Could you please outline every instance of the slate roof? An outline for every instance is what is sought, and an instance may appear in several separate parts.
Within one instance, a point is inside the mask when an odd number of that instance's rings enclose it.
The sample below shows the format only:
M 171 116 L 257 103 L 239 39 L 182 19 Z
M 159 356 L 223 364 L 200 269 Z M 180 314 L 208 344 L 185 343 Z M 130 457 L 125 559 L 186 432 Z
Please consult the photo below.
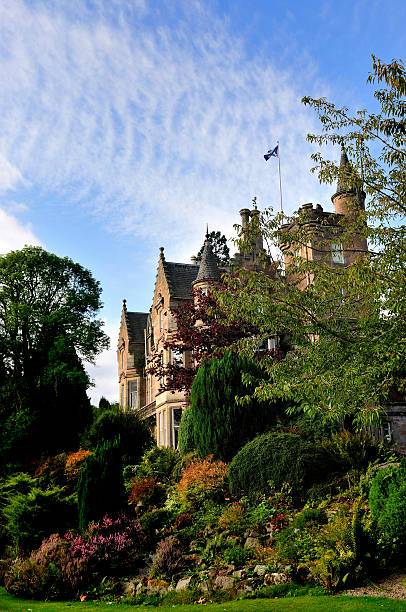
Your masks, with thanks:
M 351 170 L 350 164 L 348 158 L 346 151 L 344 147 L 341 148 L 340 169 L 343 174 L 338 179 L 336 195 L 340 193 L 349 191 L 353 189 L 349 183 L 348 178 L 348 174 Z
M 140 343 L 144 343 L 144 328 L 146 330 L 148 313 L 134 312 L 126 311 L 126 321 L 129 339 L 130 342 Z
M 170 289 L 171 297 L 185 299 L 191 298 L 192 294 L 192 282 L 196 279 L 199 269 L 199 265 L 170 262 L 164 261 L 164 268 L 167 281 Z
M 212 247 L 207 237 L 205 241 L 198 273 L 195 281 L 212 280 L 219 280 L 221 275 Z

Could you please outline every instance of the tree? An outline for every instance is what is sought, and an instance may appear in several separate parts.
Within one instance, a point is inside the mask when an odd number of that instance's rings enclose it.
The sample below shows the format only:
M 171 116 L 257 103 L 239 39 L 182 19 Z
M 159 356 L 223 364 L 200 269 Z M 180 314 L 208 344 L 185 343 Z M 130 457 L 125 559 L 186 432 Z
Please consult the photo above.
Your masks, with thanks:
M 242 338 L 253 336 L 255 332 L 255 328 L 241 317 L 235 316 L 225 320 L 218 300 L 210 290 L 205 296 L 199 289 L 193 291 L 192 299 L 182 303 L 171 312 L 176 321 L 176 329 L 164 344 L 164 349 L 170 349 L 175 357 L 171 363 L 163 365 L 160 352 L 155 354 L 148 366 L 148 371 L 163 380 L 162 388 L 166 390 L 185 390 L 189 392 L 195 376 L 204 358 L 208 359 L 213 356 L 220 356 L 223 349 L 231 345 Z M 186 352 L 190 353 L 190 362 L 186 365 L 182 357 Z M 221 286 L 218 284 L 217 291 L 221 292 Z
M 219 266 L 228 266 L 230 259 L 230 254 L 228 246 L 226 237 L 219 231 L 213 231 L 208 234 L 208 239 L 211 245 Z M 197 255 L 196 259 L 197 263 L 201 261 L 204 245 L 203 245 Z
M 38 455 L 44 450 L 59 450 L 58 443 L 63 448 L 71 448 L 77 444 L 78 434 L 91 420 L 91 408 L 85 393 L 91 382 L 83 367 L 82 360 L 93 361 L 95 356 L 108 345 L 108 339 L 102 330 L 102 322 L 95 317 L 101 306 L 99 284 L 92 276 L 90 272 L 68 258 L 61 258 L 38 247 L 26 247 L 19 251 L 14 251 L 0 257 L 0 421 L 7 431 L 16 420 L 20 423 L 22 436 L 35 443 L 35 451 Z
M 373 70 L 368 83 L 382 83 L 386 86 L 374 93 L 381 110 L 375 114 L 364 110 L 353 113 L 323 99 L 304 98 L 303 102 L 316 110 L 322 125 L 322 134 L 308 136 L 309 142 L 344 146 L 350 162 L 341 166 L 317 153 L 313 155 L 321 181 L 331 183 L 335 181 L 351 196 L 353 204 L 344 217 L 338 219 L 338 234 L 344 245 L 354 244 L 354 237 L 368 240 L 369 250 L 348 266 L 333 267 L 322 258 L 311 262 L 296 255 L 296 246 L 309 245 L 310 236 L 306 227 L 297 222 L 297 216 L 290 219 L 266 211 L 251 232 L 260 231 L 269 244 L 283 245 L 293 264 L 283 274 L 267 277 L 262 270 L 251 271 L 241 270 L 239 279 L 230 279 L 230 285 L 237 295 L 222 294 L 221 305 L 233 318 L 238 313 L 263 333 L 273 330 L 290 335 L 293 350 L 280 362 L 264 360 L 266 375 L 255 390 L 255 396 L 261 399 L 291 398 L 303 411 L 338 420 L 348 416 L 361 426 L 379 417 L 388 401 L 405 394 L 406 320 L 405 282 L 406 278 L 406 236 L 404 218 L 406 210 L 406 74 L 401 60 L 386 64 L 373 57 Z M 363 198 L 362 188 L 366 193 L 366 209 L 359 205 Z M 281 225 L 297 227 L 288 235 Z M 300 284 L 306 277 L 310 281 L 305 291 Z
M 262 378 L 262 372 L 258 363 L 244 356 L 237 356 L 227 350 L 221 359 L 213 358 L 203 361 L 194 380 L 191 390 L 191 405 L 186 412 L 193 425 L 193 437 L 198 455 L 202 458 L 212 454 L 215 459 L 229 461 L 244 444 L 276 423 L 278 411 L 276 406 L 272 406 L 267 402 L 261 403 L 251 395 L 257 381 Z M 279 415 L 284 413 L 283 407 L 279 406 Z

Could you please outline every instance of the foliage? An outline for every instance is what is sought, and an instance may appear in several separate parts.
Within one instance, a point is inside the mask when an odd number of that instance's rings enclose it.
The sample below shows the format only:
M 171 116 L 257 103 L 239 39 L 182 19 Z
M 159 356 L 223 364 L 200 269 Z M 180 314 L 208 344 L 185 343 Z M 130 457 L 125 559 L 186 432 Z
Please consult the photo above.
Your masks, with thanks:
M 179 453 L 175 449 L 168 447 L 160 447 L 154 446 L 142 456 L 142 460 L 136 471 L 137 477 L 152 477 L 158 482 L 168 483 L 174 481 L 176 470 L 181 460 Z
M 143 510 L 162 504 L 165 498 L 165 490 L 162 484 L 157 482 L 155 478 L 151 477 L 145 477 L 134 480 L 130 490 L 128 500 L 130 505 L 134 505 L 137 511 L 137 506 L 142 506 Z
M 230 504 L 225 507 L 223 511 L 219 517 L 218 522 L 220 529 L 236 531 L 244 527 L 244 520 L 246 517 L 246 510 L 243 504 L 239 501 Z
M 139 550 L 144 540 L 139 525 L 122 515 L 114 519 L 106 516 L 99 522 L 91 525 L 83 535 L 75 535 L 70 532 L 62 537 L 54 533 L 43 541 L 40 547 L 27 558 L 16 558 L 6 577 L 5 585 L 8 591 L 16 595 L 42 599 L 58 599 L 75 597 L 94 580 L 99 581 L 106 571 L 133 569 L 139 561 Z
M 38 488 L 33 488 L 27 493 L 16 493 L 9 497 L 8 503 L 4 508 L 3 513 L 7 520 L 6 526 L 10 539 L 19 552 L 28 552 L 37 547 L 44 538 L 58 531 L 64 531 L 77 524 L 76 495 L 66 496 L 65 490 L 57 486 L 44 491 Z
M 204 359 L 208 359 L 213 356 L 220 356 L 224 348 L 228 347 L 242 338 L 251 337 L 255 332 L 255 328 L 238 315 L 226 320 L 218 299 L 209 291 L 206 296 L 201 290 L 197 289 L 192 292 L 192 299 L 183 302 L 170 312 L 176 323 L 176 328 L 163 343 L 163 348 L 170 351 L 176 357 L 167 364 L 162 364 L 160 351 L 156 352 L 148 364 L 148 372 L 163 381 L 161 388 L 165 390 L 183 390 L 189 392 L 198 369 Z M 222 292 L 221 284 L 217 284 L 217 291 Z
M 173 536 L 169 536 L 159 542 L 154 556 L 153 567 L 156 574 L 170 578 L 184 566 L 183 549 L 181 542 Z
M 214 461 L 211 455 L 202 460 L 198 459 L 193 460 L 184 471 L 181 479 L 177 487 L 180 499 L 184 507 L 197 509 L 203 504 L 208 501 L 212 502 L 223 499 L 227 483 L 228 465 L 221 461 Z
M 226 237 L 218 231 L 211 231 L 208 235 L 208 241 L 211 245 L 212 249 L 217 261 L 218 266 L 225 266 L 229 264 L 230 256 L 229 250 Z M 204 245 L 203 245 L 197 255 L 196 258 L 197 263 L 200 263 L 201 259 L 203 253 Z
M 167 510 L 162 508 L 156 508 L 150 511 L 144 512 L 140 518 L 140 522 L 143 533 L 147 539 L 149 545 L 156 542 L 157 534 L 164 530 L 171 517 L 171 513 Z
M 343 145 L 350 161 L 340 167 L 336 162 L 323 159 L 320 153 L 313 154 L 321 182 L 331 183 L 338 178 L 338 191 L 346 202 L 345 214 L 336 217 L 336 230 L 329 243 L 321 223 L 315 235 L 315 227 L 309 220 L 314 211 L 305 208 L 291 218 L 265 211 L 251 233 L 261 233 L 267 242 L 270 255 L 257 270 L 239 270 L 237 277 L 229 277 L 230 293 L 223 292 L 218 296 L 223 312 L 229 312 L 230 320 L 238 314 L 265 336 L 273 331 L 282 336 L 288 334 L 293 351 L 279 362 L 264 357 L 263 366 L 268 373 L 253 394 L 263 400 L 292 399 L 298 409 L 334 421 L 346 416 L 361 427 L 379 417 L 388 401 L 405 394 L 405 365 L 406 347 L 404 340 L 405 319 L 406 227 L 404 221 L 406 209 L 406 107 L 405 103 L 406 73 L 401 60 L 386 64 L 373 56 L 372 73 L 367 81 L 383 85 L 374 92 L 378 108 L 377 112 L 357 111 L 353 113 L 323 99 L 304 98 L 303 102 L 315 110 L 321 122 L 321 135 L 308 135 L 309 141 L 318 145 Z M 342 243 L 347 264 L 351 254 L 351 265 L 331 265 L 331 242 L 335 239 Z M 270 265 L 282 268 L 282 254 L 274 255 L 282 245 L 289 260 L 284 275 L 265 273 Z M 249 249 L 250 237 L 241 236 Z M 311 256 L 301 256 L 305 248 Z
M 146 420 L 141 418 L 140 414 L 136 411 L 130 411 L 126 412 L 119 410 L 107 409 L 100 413 L 96 418 L 90 429 L 88 436 L 90 443 L 95 446 L 103 442 L 119 440 L 120 450 L 124 464 L 137 464 L 140 460 L 143 454 L 152 444 L 152 436 L 147 424 Z
M 224 558 L 227 563 L 236 565 L 240 567 L 245 565 L 251 559 L 253 555 L 253 550 L 247 549 L 240 545 L 236 545 L 231 547 L 224 552 Z
M 381 448 L 368 436 L 362 432 L 358 432 L 354 433 L 344 429 L 333 434 L 330 439 L 323 440 L 322 445 L 323 449 L 331 456 L 334 461 L 344 472 L 352 469 L 359 470 L 365 470 L 369 463 L 377 459 Z
M 227 351 L 221 359 L 213 358 L 203 361 L 194 380 L 191 391 L 191 403 L 190 407 L 196 450 L 200 458 L 212 454 L 217 460 L 230 461 L 240 448 L 247 442 L 276 423 L 278 411 L 276 406 L 256 401 L 251 395 L 264 374 L 257 363 L 245 356 L 238 356 Z
M 95 449 L 94 454 L 88 456 L 78 482 L 78 503 L 79 523 L 80 529 L 85 529 L 90 521 L 99 519 L 106 514 L 114 514 L 122 510 L 125 505 L 125 492 L 122 472 L 121 459 L 117 442 L 105 442 Z
M 403 461 L 401 465 L 395 464 L 382 469 L 378 469 L 370 487 L 369 500 L 371 515 L 374 521 L 374 530 L 376 530 L 376 543 L 381 559 L 387 561 L 394 557 L 399 559 L 404 557 L 406 544 L 406 467 Z
M 246 494 L 251 497 L 259 494 L 269 492 L 270 484 L 280 489 L 286 481 L 291 484 L 296 495 L 300 495 L 309 484 L 326 476 L 326 468 L 328 464 L 321 450 L 313 444 L 303 440 L 295 434 L 270 432 L 257 437 L 242 448 L 233 459 L 230 465 L 229 475 L 230 491 L 236 495 Z
M 281 560 L 292 564 L 294 571 L 299 575 L 306 576 L 311 575 L 319 584 L 328 589 L 336 588 L 343 585 L 352 578 L 356 564 L 359 560 L 356 545 L 358 523 L 357 519 L 358 507 L 354 508 L 353 517 L 346 508 L 342 507 L 340 511 L 333 516 L 330 522 L 326 524 L 325 517 L 319 516 L 317 521 L 313 520 L 306 520 L 306 516 L 303 512 L 289 528 L 279 534 L 278 539 L 278 555 Z
M 85 463 L 86 458 L 91 454 L 91 451 L 81 449 L 69 454 L 66 459 L 65 466 L 64 474 L 68 481 L 73 481 L 75 484 L 78 480 Z
M 178 444 L 180 453 L 184 455 L 193 451 L 194 451 L 196 446 L 195 441 L 194 434 L 193 415 L 189 406 L 183 413 L 181 419 L 178 432 Z
M 95 318 L 101 306 L 99 283 L 94 280 L 90 272 L 68 258 L 60 258 L 38 247 L 26 247 L 19 251 L 14 251 L 0 257 L 0 420 L 4 434 L 0 440 L 3 461 L 23 459 L 41 455 L 42 451 L 54 451 L 73 448 L 77 445 L 79 433 L 88 425 L 91 414 L 90 402 L 85 394 L 90 382 L 80 359 L 92 360 L 109 342 L 102 330 L 102 322 Z

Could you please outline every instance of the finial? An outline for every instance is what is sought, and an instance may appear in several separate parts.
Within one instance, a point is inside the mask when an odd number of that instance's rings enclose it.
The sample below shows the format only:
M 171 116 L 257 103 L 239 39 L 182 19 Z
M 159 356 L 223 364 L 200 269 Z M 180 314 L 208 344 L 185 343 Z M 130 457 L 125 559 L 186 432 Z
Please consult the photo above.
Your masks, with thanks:
M 124 297 L 123 302 L 123 309 L 126 310 L 126 300 Z
M 208 223 L 206 225 L 206 233 L 205 238 L 208 239 L 209 239 L 209 236 Z
M 163 259 L 165 258 L 164 253 L 164 247 L 160 246 L 162 247 L 159 247 L 160 253 L 160 258 Z

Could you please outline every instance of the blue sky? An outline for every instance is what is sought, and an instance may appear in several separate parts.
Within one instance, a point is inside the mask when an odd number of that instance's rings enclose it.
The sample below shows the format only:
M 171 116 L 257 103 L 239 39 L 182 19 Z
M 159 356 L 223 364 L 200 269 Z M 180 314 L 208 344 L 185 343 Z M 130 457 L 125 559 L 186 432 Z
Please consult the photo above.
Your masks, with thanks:
M 257 195 L 259 206 L 278 205 L 277 161 L 264 162 L 263 153 L 279 139 L 285 209 L 290 212 L 309 200 L 330 207 L 331 187 L 321 186 L 310 172 L 312 147 L 306 142 L 306 133 L 319 130 L 315 116 L 299 102 L 303 95 L 322 96 L 354 108 L 372 106 L 371 88 L 365 84 L 373 53 L 385 61 L 403 56 L 406 45 L 406 0 L 307 0 L 227 1 L 159 0 L 0 0 L 0 253 L 28 244 L 39 244 L 61 256 L 65 254 L 89 268 L 102 284 L 106 330 L 112 337 L 111 346 L 89 370 L 95 383 L 91 396 L 96 403 L 102 394 L 115 400 L 117 384 L 115 353 L 122 299 L 126 297 L 129 310 L 147 311 L 150 306 L 160 245 L 168 260 L 188 262 L 201 246 L 207 224 L 231 237 L 240 210 Z

